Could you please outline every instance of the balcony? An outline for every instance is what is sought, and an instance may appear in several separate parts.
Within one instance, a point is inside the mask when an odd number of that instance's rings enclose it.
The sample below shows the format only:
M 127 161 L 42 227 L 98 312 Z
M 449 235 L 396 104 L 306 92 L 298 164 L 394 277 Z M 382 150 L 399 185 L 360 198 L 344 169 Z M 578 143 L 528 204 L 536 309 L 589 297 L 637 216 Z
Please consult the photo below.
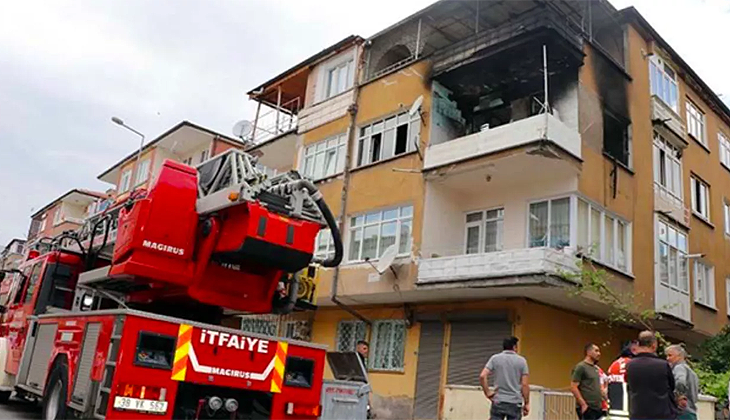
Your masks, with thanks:
M 466 161 L 500 152 L 512 150 L 525 146 L 538 146 L 542 143 L 555 146 L 580 161 L 581 157 L 581 137 L 577 130 L 571 129 L 559 119 L 551 114 L 540 114 L 493 128 L 489 128 L 476 133 L 438 144 L 431 145 L 425 150 L 424 165 L 424 170 L 429 170 Z M 538 147 L 526 153 L 540 153 Z
M 486 280 L 494 279 L 494 286 L 514 283 L 513 277 L 536 276 L 554 276 L 559 277 L 567 272 L 571 272 L 577 269 L 574 256 L 566 250 L 559 250 L 548 248 L 526 248 L 486 253 L 449 256 L 423 259 L 419 261 L 417 285 Z
M 347 115 L 347 110 L 352 103 L 354 98 L 354 90 L 351 89 L 336 96 L 313 105 L 306 107 L 299 112 L 298 132 L 302 133 Z
M 680 116 L 661 99 L 654 94 L 651 98 L 651 119 L 663 134 L 671 133 L 674 136 L 664 136 L 668 139 L 671 139 L 676 146 L 684 149 L 688 144 L 686 137 L 686 128 L 683 121 Z
M 663 187 L 655 183 L 654 186 L 654 205 L 655 211 L 668 217 L 688 228 L 690 225 L 690 209 L 686 207 L 681 199 L 670 193 Z

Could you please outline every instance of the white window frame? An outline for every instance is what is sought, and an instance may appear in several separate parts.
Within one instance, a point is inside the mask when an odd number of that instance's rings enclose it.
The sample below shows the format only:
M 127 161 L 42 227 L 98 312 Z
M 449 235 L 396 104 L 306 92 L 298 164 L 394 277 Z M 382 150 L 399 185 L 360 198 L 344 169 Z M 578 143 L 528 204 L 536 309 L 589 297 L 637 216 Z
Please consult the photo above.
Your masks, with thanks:
M 729 318 L 730 316 L 730 277 L 726 277 L 726 291 L 725 295 L 726 299 L 726 313 Z
M 705 126 L 705 115 L 692 101 L 688 100 L 686 102 L 686 117 L 687 131 L 690 136 L 702 144 L 703 146 L 708 147 Z
M 360 167 L 384 161 L 399 156 L 407 154 L 416 150 L 416 143 L 419 139 L 421 127 L 421 121 L 420 114 L 416 113 L 412 117 L 407 111 L 389 115 L 383 118 L 362 126 L 358 127 L 358 138 L 356 144 L 356 153 L 354 153 L 355 160 L 352 167 Z M 407 126 L 406 135 L 406 150 L 396 155 L 397 137 L 398 128 L 403 125 Z M 380 149 L 376 160 L 372 160 L 372 155 L 373 137 L 380 134 Z M 386 132 L 392 132 L 393 132 L 392 150 L 388 151 L 387 156 L 384 151 Z M 385 127 L 394 118 L 393 126 Z
M 715 267 L 700 260 L 695 260 L 693 272 L 694 274 L 694 287 L 695 303 L 714 309 L 716 309 L 715 288 Z
M 723 201 L 723 205 L 724 225 L 724 233 L 729 236 L 730 236 L 730 203 L 726 197 Z
M 725 166 L 728 169 L 730 169 L 730 139 L 724 133 L 718 132 L 719 151 L 721 164 Z
M 192 166 L 192 157 L 188 157 L 181 162 L 184 164 L 190 166 Z
M 139 185 L 147 181 L 149 176 L 151 161 L 149 158 L 140 161 L 136 171 L 135 181 L 135 185 Z
M 335 255 L 335 251 L 334 242 L 331 233 L 330 229 L 321 229 L 318 233 L 315 239 L 314 256 L 318 258 L 323 258 L 325 259 Z M 325 250 L 319 250 L 323 245 Z
M 662 281 L 661 274 L 661 260 L 659 263 L 657 277 L 660 283 L 673 290 L 688 296 L 690 287 L 690 273 L 688 253 L 689 249 L 689 233 L 675 224 L 664 218 L 659 218 L 658 230 L 656 239 L 658 250 L 658 259 L 662 258 L 659 248 L 662 243 L 667 247 L 667 282 Z M 686 264 L 686 278 L 682 281 L 682 265 L 681 260 L 684 259 Z M 676 253 L 676 264 L 673 269 L 670 267 L 672 251 Z M 672 273 L 676 273 L 676 282 L 672 282 Z M 663 235 L 662 230 L 662 226 L 667 230 Z M 681 237 L 684 237 L 684 246 L 681 246 L 682 242 Z
M 338 62 L 326 68 L 325 69 L 324 84 L 325 82 L 324 100 L 334 97 L 351 89 L 354 81 L 354 58 L 351 58 L 345 61 Z M 344 86 L 341 79 L 343 77 L 343 70 L 345 79 Z
M 691 184 L 691 197 L 692 213 L 709 222 L 710 220 L 710 186 L 698 177 L 695 175 L 690 176 Z M 698 187 L 699 189 L 699 204 L 697 201 L 697 197 Z
M 40 226 L 40 228 L 38 231 L 39 233 L 45 230 L 47 224 L 47 220 L 48 218 L 44 216 L 42 219 Z
M 568 213 L 569 227 L 569 243 L 564 246 L 569 247 L 574 244 L 574 235 L 576 219 L 575 210 L 575 196 L 562 196 L 551 198 L 531 201 L 527 203 L 527 216 L 526 243 L 528 248 L 537 248 L 541 247 L 552 248 L 550 245 L 552 237 L 551 230 L 552 232 L 551 226 L 553 202 L 564 199 L 569 199 Z M 545 245 L 539 246 L 532 246 L 531 242 L 531 234 L 530 230 L 532 218 L 530 207 L 534 204 L 545 203 L 543 202 L 548 202 L 547 223 L 547 233 L 545 239 Z
M 584 250 L 584 255 L 601 264 L 625 273 L 632 273 L 632 227 L 631 223 L 584 198 L 578 197 L 576 211 L 576 227 L 577 235 L 576 244 L 579 249 L 585 245 L 580 243 L 580 226 L 578 205 L 582 202 L 586 204 L 587 216 L 586 222 L 588 246 L 590 250 L 594 245 L 599 244 L 590 253 Z M 623 267 L 620 263 L 619 231 L 623 230 L 624 244 Z M 593 210 L 599 214 L 599 226 L 593 226 Z M 611 240 L 612 248 L 608 250 L 608 235 L 609 229 L 612 234 Z M 606 223 L 609 218 L 611 222 L 611 228 Z M 613 260 L 609 260 L 609 255 L 613 256 Z
M 132 169 L 131 168 L 126 170 L 122 173 L 120 177 L 119 188 L 119 192 L 120 194 L 128 191 L 129 190 L 131 185 Z
M 344 171 L 347 145 L 347 138 L 346 133 L 343 133 L 303 147 L 300 163 L 300 172 L 303 176 L 316 181 L 340 174 Z M 334 164 L 332 170 L 327 171 L 326 158 L 333 153 Z
M 59 206 L 54 213 L 53 222 L 54 227 L 62 222 L 62 206 Z
M 650 84 L 651 94 L 659 98 L 671 109 L 678 115 L 679 113 L 679 93 L 677 81 L 676 71 L 661 58 L 655 55 L 649 60 L 650 72 Z
M 683 198 L 683 182 L 681 154 L 681 150 L 669 142 L 662 136 L 658 133 L 654 132 L 653 150 L 654 162 L 654 183 L 669 194 L 677 198 L 681 201 Z
M 500 251 L 503 249 L 504 229 L 504 207 L 495 207 L 483 210 L 471 211 L 464 214 L 465 225 L 464 230 L 464 254 L 469 254 L 468 249 L 468 234 L 470 228 L 478 228 L 478 249 L 475 254 Z M 488 223 L 498 223 L 496 249 L 492 250 L 486 250 L 486 227 Z M 480 220 L 473 222 L 468 222 L 468 217 L 475 214 L 480 214 Z M 497 217 L 489 218 L 487 217 L 489 213 L 497 210 Z
M 357 340 L 366 340 L 368 335 L 368 330 L 367 325 L 365 322 L 358 320 L 344 320 L 338 322 L 335 340 L 335 351 L 341 352 L 356 351 Z M 350 326 L 352 329 L 352 337 L 350 337 L 350 343 L 346 346 L 340 346 L 341 342 L 341 336 L 343 332 L 344 326 Z M 357 333 L 361 327 L 363 335 L 360 337 Z
M 369 368 L 374 371 L 389 371 L 402 372 L 404 369 L 407 339 L 408 331 L 405 326 L 405 321 L 400 319 L 390 319 L 386 320 L 378 320 L 373 322 L 368 360 Z M 391 349 L 396 345 L 395 338 L 395 333 L 396 327 L 403 329 L 402 342 L 402 347 L 400 350 L 400 364 L 395 364 L 392 360 L 385 362 L 387 366 L 382 366 L 381 362 L 378 358 L 380 352 L 380 348 L 384 345 L 391 348 L 385 352 L 393 353 L 397 350 Z M 378 337 L 378 330 L 385 325 L 392 325 L 391 332 L 384 343 L 379 342 Z
M 350 216 L 349 229 L 348 228 L 349 239 L 347 249 L 347 260 L 350 264 L 365 261 L 363 257 L 364 232 L 366 228 L 377 227 L 378 231 L 376 250 L 376 255 L 368 260 L 371 261 L 377 261 L 384 250 L 385 249 L 381 249 L 382 229 L 383 224 L 396 221 L 395 244 L 399 251 L 396 255 L 401 256 L 410 255 L 412 245 L 413 229 L 413 211 L 414 209 L 412 205 L 403 205 L 405 206 L 393 207 L 372 211 L 353 216 Z M 401 246 L 401 236 L 402 226 L 407 223 L 410 223 L 408 242 L 405 247 L 405 251 L 400 252 Z M 354 240 L 358 231 L 360 232 L 360 242 L 358 246 L 357 254 L 357 258 L 351 258 L 351 253 Z M 385 212 L 397 211 L 398 217 L 383 220 Z M 366 222 L 369 216 L 373 216 L 379 214 L 378 221 Z
M 209 150 L 207 149 L 200 151 L 200 163 L 202 163 L 208 160 L 209 158 Z

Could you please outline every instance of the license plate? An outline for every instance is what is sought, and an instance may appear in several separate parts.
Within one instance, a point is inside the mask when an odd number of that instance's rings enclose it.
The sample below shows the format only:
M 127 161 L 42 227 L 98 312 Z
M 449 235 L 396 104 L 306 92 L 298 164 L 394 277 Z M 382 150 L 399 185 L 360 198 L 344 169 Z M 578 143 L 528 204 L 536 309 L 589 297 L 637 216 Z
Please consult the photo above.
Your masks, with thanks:
M 167 410 L 167 401 L 159 401 L 133 398 L 116 396 L 114 400 L 114 408 L 120 410 L 126 410 L 161 414 L 165 414 Z

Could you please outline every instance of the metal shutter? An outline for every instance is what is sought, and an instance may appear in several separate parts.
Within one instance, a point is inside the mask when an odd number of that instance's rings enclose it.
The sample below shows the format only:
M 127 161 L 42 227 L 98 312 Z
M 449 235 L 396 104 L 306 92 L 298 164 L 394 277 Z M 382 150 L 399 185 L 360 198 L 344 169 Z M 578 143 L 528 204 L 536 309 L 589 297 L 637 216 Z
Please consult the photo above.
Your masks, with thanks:
M 440 322 L 421 322 L 417 367 L 416 390 L 414 408 L 414 419 L 437 419 L 439 398 L 444 331 L 444 325 Z
M 31 357 L 32 361 L 27 378 L 27 384 L 42 391 L 45 387 L 45 383 L 48 372 L 47 369 L 51 354 L 54 347 L 54 340 L 57 332 L 58 324 L 55 323 L 39 324 L 37 336 L 33 349 Z
M 512 334 L 512 328 L 510 323 L 506 321 L 453 321 L 451 325 L 451 336 L 449 349 L 447 383 L 451 385 L 464 385 L 479 386 L 479 375 L 489 358 L 502 350 L 502 341 Z
M 85 405 L 91 385 L 91 373 L 96 352 L 98 339 L 101 327 L 101 323 L 96 322 L 86 324 L 86 330 L 83 342 L 82 352 L 79 358 L 72 396 L 73 401 Z

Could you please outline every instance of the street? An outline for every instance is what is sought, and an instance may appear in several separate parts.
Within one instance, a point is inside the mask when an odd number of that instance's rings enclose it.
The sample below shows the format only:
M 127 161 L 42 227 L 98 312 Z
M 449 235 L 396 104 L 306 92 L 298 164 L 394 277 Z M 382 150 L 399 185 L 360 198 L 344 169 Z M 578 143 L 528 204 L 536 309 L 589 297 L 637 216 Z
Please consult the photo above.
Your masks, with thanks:
M 6 405 L 0 405 L 0 420 L 12 419 L 15 420 L 36 420 L 41 419 L 41 414 L 40 405 L 27 402 L 12 398 Z

